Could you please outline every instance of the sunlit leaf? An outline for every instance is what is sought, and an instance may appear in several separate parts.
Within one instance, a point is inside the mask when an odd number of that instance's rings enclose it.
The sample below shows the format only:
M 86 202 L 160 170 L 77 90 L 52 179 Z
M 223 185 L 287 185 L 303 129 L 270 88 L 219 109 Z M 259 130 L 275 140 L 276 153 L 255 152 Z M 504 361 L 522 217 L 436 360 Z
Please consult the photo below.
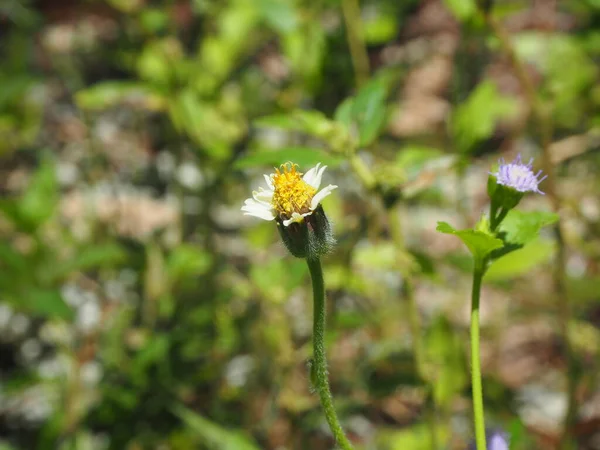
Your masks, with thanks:
M 169 256 L 167 262 L 167 269 L 169 276 L 170 282 L 176 282 L 181 279 L 187 277 L 196 277 L 201 275 L 209 269 L 213 258 L 205 251 L 200 248 L 187 244 L 181 244 L 175 248 Z
M 407 449 L 416 450 L 428 450 L 432 448 L 431 437 L 431 429 L 429 424 L 419 423 L 402 429 L 387 430 L 383 429 L 377 437 L 379 444 L 378 448 L 389 450 L 403 450 Z
M 58 189 L 54 163 L 49 159 L 45 159 L 33 176 L 28 187 L 17 204 L 18 212 L 21 219 L 31 227 L 36 228 L 51 217 L 54 213 L 58 202 Z
M 450 128 L 458 149 L 463 152 L 470 152 L 474 146 L 492 135 L 498 121 L 512 116 L 516 111 L 516 104 L 514 100 L 508 97 L 501 95 L 494 83 L 490 81 L 484 81 L 469 95 L 468 99 L 457 107 L 451 116 Z
M 385 100 L 387 93 L 387 89 L 382 79 L 375 79 L 363 86 L 353 101 L 352 114 L 358 125 L 360 140 L 360 145 L 368 145 L 374 141 L 385 122 L 387 112 L 386 107 Z
M 551 257 L 554 251 L 554 244 L 547 240 L 534 240 L 523 247 L 505 255 L 495 260 L 486 273 L 485 278 L 491 281 L 508 279 L 522 275 L 536 267 L 548 261 Z
M 64 301 L 59 291 L 55 290 L 38 288 L 31 286 L 23 290 L 17 295 L 11 295 L 10 297 L 13 305 L 18 308 L 27 312 L 35 316 L 51 318 L 59 318 L 69 320 L 73 318 L 73 311 Z
M 136 82 L 122 81 L 104 81 L 79 91 L 75 95 L 75 100 L 78 106 L 83 109 L 94 110 L 101 110 L 121 105 L 125 105 L 143 110 L 156 111 L 163 110 L 166 106 L 166 99 L 159 93 L 155 91 L 148 85 Z
M 453 234 L 463 241 L 475 259 L 481 261 L 494 250 L 500 248 L 504 245 L 502 240 L 496 238 L 482 231 L 477 231 L 472 229 L 458 230 L 454 229 L 452 226 L 445 222 L 438 222 L 437 231 L 447 234 Z
M 557 214 L 545 211 L 535 211 L 525 212 L 517 210 L 511 210 L 506 217 L 500 226 L 500 232 L 505 233 L 504 240 L 509 243 L 514 244 L 523 245 L 537 238 L 541 229 L 546 226 L 555 223 L 559 218 Z
M 365 17 L 363 20 L 363 30 L 365 42 L 372 45 L 379 45 L 387 42 L 395 37 L 399 26 L 398 19 L 395 15 L 379 12 L 379 13 L 370 17 Z
M 465 21 L 473 17 L 477 11 L 477 7 L 476 0 L 444 0 L 445 5 L 451 10 L 455 17 L 461 21 Z
M 77 271 L 83 271 L 105 267 L 111 267 L 121 262 L 125 259 L 126 255 L 125 250 L 115 243 L 107 243 L 102 245 L 92 245 L 82 248 L 72 257 L 65 261 L 61 261 L 48 268 L 43 275 L 44 279 L 48 281 L 53 281 L 69 275 L 71 273 Z
M 256 2 L 259 12 L 270 26 L 281 33 L 291 33 L 298 25 L 298 13 L 292 2 L 284 0 L 257 0 Z

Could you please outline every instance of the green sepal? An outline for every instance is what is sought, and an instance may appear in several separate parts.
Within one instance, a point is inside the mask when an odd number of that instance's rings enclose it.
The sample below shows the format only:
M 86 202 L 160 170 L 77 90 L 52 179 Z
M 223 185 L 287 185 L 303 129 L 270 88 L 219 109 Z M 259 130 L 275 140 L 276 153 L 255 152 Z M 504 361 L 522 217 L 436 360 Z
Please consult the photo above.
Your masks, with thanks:
M 336 242 L 332 232 L 330 224 L 320 204 L 311 215 L 307 216 L 300 222 L 294 222 L 286 227 L 280 219 L 277 220 L 277 228 L 284 244 L 293 256 L 300 258 L 316 259 L 330 252 Z

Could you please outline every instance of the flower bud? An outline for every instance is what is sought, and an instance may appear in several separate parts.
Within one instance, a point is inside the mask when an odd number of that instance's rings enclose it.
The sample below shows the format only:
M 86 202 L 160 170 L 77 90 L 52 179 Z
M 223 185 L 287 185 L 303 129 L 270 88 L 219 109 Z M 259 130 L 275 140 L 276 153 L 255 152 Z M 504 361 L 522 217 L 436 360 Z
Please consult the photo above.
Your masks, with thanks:
M 317 259 L 331 250 L 335 243 L 330 224 L 320 204 L 311 214 L 306 216 L 302 221 L 291 223 L 286 227 L 281 220 L 277 220 L 277 228 L 284 244 L 293 256 L 300 258 Z

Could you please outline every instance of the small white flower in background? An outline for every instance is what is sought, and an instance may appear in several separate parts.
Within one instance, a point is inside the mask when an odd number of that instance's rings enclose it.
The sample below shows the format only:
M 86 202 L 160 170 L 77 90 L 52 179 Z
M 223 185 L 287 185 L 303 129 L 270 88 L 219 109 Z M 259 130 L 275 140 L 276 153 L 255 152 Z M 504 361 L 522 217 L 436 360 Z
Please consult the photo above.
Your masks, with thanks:
M 253 198 L 248 198 L 242 208 L 246 215 L 251 215 L 266 220 L 276 220 L 286 227 L 293 223 L 304 221 L 305 217 L 312 215 L 322 200 L 330 194 L 338 186 L 329 185 L 319 191 L 323 174 L 327 166 L 323 166 L 319 163 L 304 174 L 296 170 L 297 165 L 291 163 L 281 164 L 280 169 L 275 169 L 275 173 L 264 176 L 268 189 L 261 188 L 253 193 Z

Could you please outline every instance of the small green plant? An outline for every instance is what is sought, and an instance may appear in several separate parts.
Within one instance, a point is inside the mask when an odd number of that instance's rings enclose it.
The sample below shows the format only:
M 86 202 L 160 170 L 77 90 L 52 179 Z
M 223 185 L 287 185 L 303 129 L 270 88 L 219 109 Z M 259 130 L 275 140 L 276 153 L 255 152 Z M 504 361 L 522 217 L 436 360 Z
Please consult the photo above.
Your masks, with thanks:
M 532 171 L 533 158 L 528 164 L 523 164 L 520 155 L 512 162 L 508 164 L 501 160 L 498 170 L 489 174 L 487 191 L 490 198 L 490 208 L 489 217 L 484 214 L 473 229 L 457 230 L 445 222 L 438 222 L 437 230 L 443 233 L 456 235 L 467 246 L 473 257 L 473 272 L 470 333 L 471 337 L 471 365 L 473 414 L 477 450 L 486 450 L 486 431 L 485 427 L 480 355 L 480 324 L 479 311 L 482 280 L 487 270 L 494 261 L 520 248 L 537 237 L 542 227 L 550 224 L 557 220 L 557 214 L 542 212 L 520 212 L 514 210 L 526 193 L 531 192 L 543 194 L 539 189 L 539 184 L 545 177 L 540 179 L 541 171 L 536 174 Z

